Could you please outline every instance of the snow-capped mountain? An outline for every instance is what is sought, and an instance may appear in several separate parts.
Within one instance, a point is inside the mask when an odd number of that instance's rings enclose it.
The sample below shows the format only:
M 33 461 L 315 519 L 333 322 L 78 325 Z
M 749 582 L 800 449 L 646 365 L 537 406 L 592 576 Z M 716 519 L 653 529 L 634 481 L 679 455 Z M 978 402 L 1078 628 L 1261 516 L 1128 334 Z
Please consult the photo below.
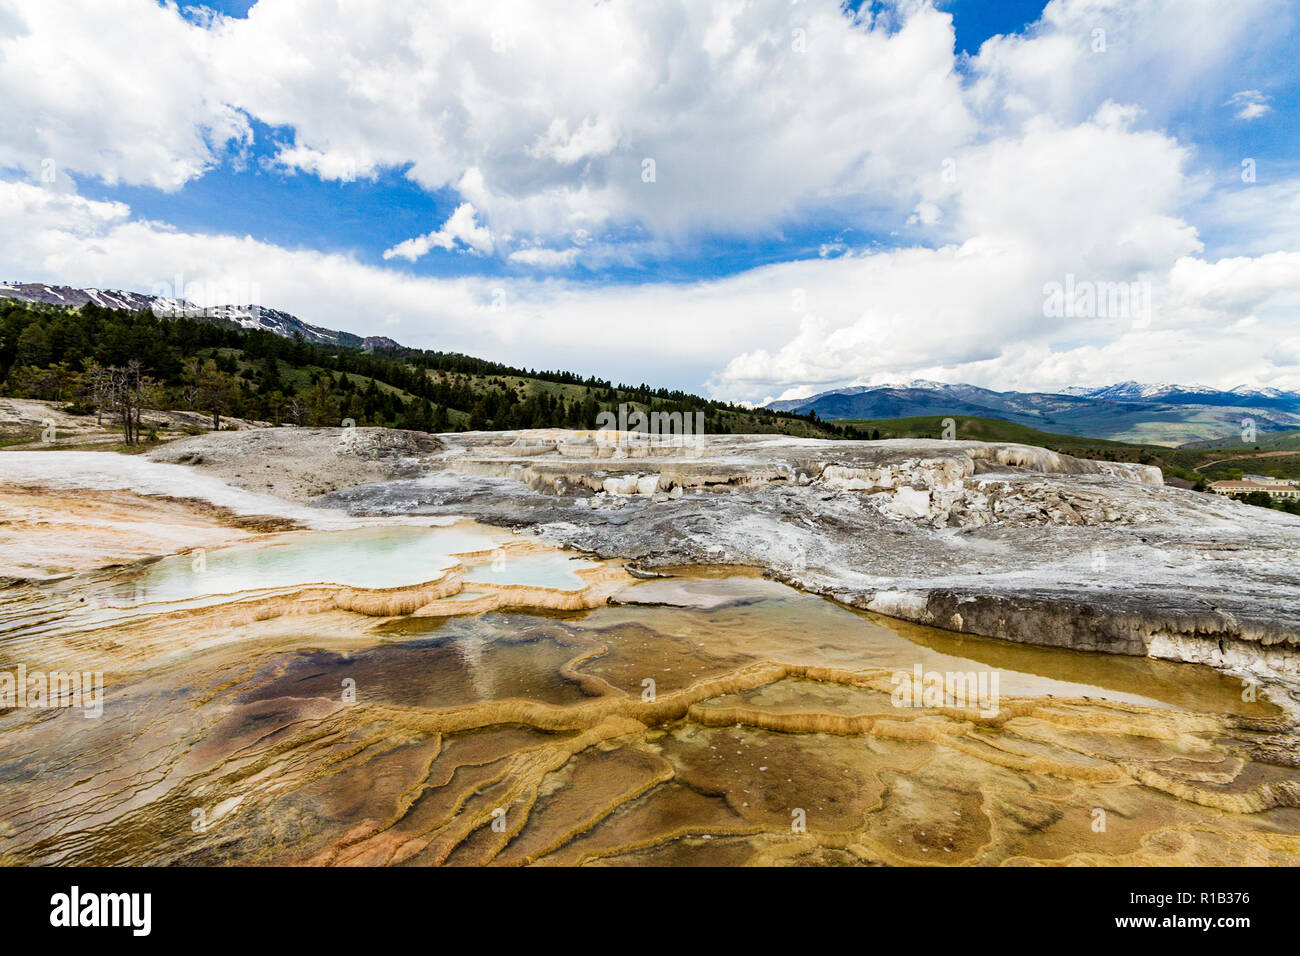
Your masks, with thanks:
M 933 416 L 965 416 L 1001 419 L 1045 431 L 1101 438 L 1169 444 L 1213 440 L 1240 434 L 1242 418 L 1250 418 L 1259 432 L 1289 430 L 1300 427 L 1300 393 L 1242 386 L 1226 391 L 1201 385 L 1145 384 L 1131 381 L 1100 387 L 1070 387 L 1057 392 L 1001 392 L 966 384 L 949 384 L 917 380 L 905 384 L 834 389 L 802 399 L 775 401 L 766 406 L 774 410 L 805 412 L 814 411 L 824 420 L 873 420 Z
M 1300 393 L 1284 391 L 1276 388 L 1268 387 L 1261 388 L 1252 386 L 1240 385 L 1230 390 L 1231 394 L 1252 398 L 1292 398 Z
M 1093 398 L 1123 401 L 1147 401 L 1167 399 L 1173 396 L 1210 396 L 1222 394 L 1222 390 L 1200 385 L 1182 385 L 1166 383 L 1145 384 L 1134 381 L 1128 381 L 1094 389 L 1078 391 L 1066 391 L 1065 394 L 1073 394 Z
M 246 329 L 259 329 L 289 338 L 297 334 L 308 342 L 369 349 L 402 348 L 396 341 L 384 336 L 361 337 L 352 333 L 328 329 L 310 324 L 286 312 L 257 305 L 224 305 L 200 307 L 180 299 L 116 290 L 86 289 L 37 283 L 0 284 L 0 298 L 77 308 L 93 303 L 104 308 L 137 311 L 151 310 L 160 317 L 169 318 L 187 317 L 215 321 L 228 321 Z
M 24 301 L 71 307 L 79 307 L 92 303 L 104 308 L 140 311 L 151 307 L 157 297 L 137 293 L 112 290 L 84 289 L 38 283 L 0 284 L 0 297 Z
M 1128 381 L 1094 389 L 1076 390 L 1066 389 L 1061 393 L 1091 398 L 1121 401 L 1164 401 L 1182 404 L 1192 403 L 1203 404 L 1239 404 L 1231 398 L 1253 400 L 1293 400 L 1300 398 L 1300 394 L 1269 387 L 1262 388 L 1242 385 L 1227 390 L 1201 385 L 1184 385 L 1163 383 L 1145 384 L 1132 381 Z
M 914 379 L 904 383 L 887 384 L 880 386 L 856 386 L 852 389 L 839 390 L 844 393 L 854 392 L 859 393 L 872 390 L 876 388 L 901 389 L 916 389 L 947 393 L 959 392 L 978 387 L 962 384 L 945 383 L 924 379 Z

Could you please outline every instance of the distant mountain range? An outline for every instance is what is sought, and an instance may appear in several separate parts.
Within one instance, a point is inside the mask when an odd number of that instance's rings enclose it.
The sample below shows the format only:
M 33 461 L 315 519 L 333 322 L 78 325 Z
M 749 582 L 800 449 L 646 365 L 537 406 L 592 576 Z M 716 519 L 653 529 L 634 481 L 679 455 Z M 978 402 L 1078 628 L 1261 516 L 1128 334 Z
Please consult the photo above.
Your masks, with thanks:
M 37 283 L 0 284 L 0 297 L 31 303 L 39 303 L 76 308 L 92 303 L 104 308 L 137 311 L 150 310 L 161 317 L 173 318 L 183 316 L 217 322 L 230 322 L 244 329 L 261 329 L 289 338 L 298 333 L 308 342 L 366 349 L 402 348 L 400 344 L 390 338 L 381 336 L 362 337 L 349 332 L 331 330 L 310 324 L 286 312 L 257 305 L 226 305 L 200 307 L 180 299 L 116 290 L 87 289 Z
M 803 399 L 771 402 L 768 409 L 806 413 L 813 410 L 824 420 L 866 420 L 937 415 L 998 418 L 1050 432 L 1124 441 L 1170 445 L 1241 440 L 1243 418 L 1251 420 L 1258 434 L 1300 428 L 1300 393 L 1242 386 L 1227 391 L 1195 385 L 1146 384 L 1130 381 L 1102 387 L 1072 387 L 1059 393 L 996 391 L 975 386 L 916 380 L 905 384 L 884 386 L 856 386 L 823 392 Z
M 1300 393 L 1288 392 L 1274 388 L 1258 388 L 1242 385 L 1226 391 L 1199 385 L 1184 386 L 1173 384 L 1144 384 L 1132 381 L 1091 389 L 1074 387 L 1063 390 L 1062 394 L 1088 398 L 1143 402 L 1160 401 L 1177 404 L 1247 405 L 1262 402 L 1294 403 L 1300 399 Z

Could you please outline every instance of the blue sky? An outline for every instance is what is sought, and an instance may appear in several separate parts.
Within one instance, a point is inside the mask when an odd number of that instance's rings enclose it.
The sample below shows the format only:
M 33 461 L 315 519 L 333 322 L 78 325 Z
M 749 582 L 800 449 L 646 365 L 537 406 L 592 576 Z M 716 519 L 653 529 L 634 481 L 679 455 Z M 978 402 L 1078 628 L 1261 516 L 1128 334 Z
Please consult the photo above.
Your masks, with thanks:
M 313 4 L 305 0 L 227 0 L 179 7 L 154 0 L 10 0 L 0 6 L 0 91 L 14 114 L 0 136 L 0 194 L 11 230 L 0 241 L 8 272 L 25 278 L 150 291 L 180 275 L 193 294 L 239 287 L 315 323 L 511 361 L 673 385 L 745 402 L 918 377 L 1010 388 L 1052 388 L 1133 378 L 1300 386 L 1300 341 L 1293 320 L 1300 298 L 1300 72 L 1294 63 L 1298 13 L 1290 0 L 1241 0 L 1229 14 L 1211 0 L 883 1 L 842 7 L 837 0 L 572 5 L 516 0 Z M 1044 290 L 1068 274 L 1093 284 L 1146 283 L 1151 314 L 1058 321 L 1044 314 Z
M 292 142 L 293 129 L 269 127 L 252 119 L 253 146 L 237 156 L 224 156 L 216 166 L 175 193 L 146 188 L 89 183 L 81 190 L 86 196 L 127 202 L 137 214 L 182 228 L 246 234 L 277 245 L 347 253 L 380 266 L 384 250 L 447 219 L 460 201 L 453 189 L 424 190 L 407 179 L 403 168 L 384 169 L 372 180 L 330 182 L 275 166 L 275 143 Z M 898 243 L 897 229 L 865 229 L 860 221 L 848 222 L 826 213 L 809 221 L 786 222 L 750 236 L 702 234 L 652 257 L 590 268 L 578 263 L 565 273 L 585 281 L 636 283 L 649 280 L 682 282 L 731 274 L 786 259 L 819 256 L 824 246 L 870 248 Z M 1013 33 L 1039 18 L 1043 0 L 951 0 L 938 6 L 953 16 L 957 52 L 976 53 L 983 42 L 994 34 Z M 467 257 L 451 251 L 435 251 L 407 268 L 420 275 L 517 275 L 529 272 L 498 257 Z M 214 0 L 208 3 L 179 5 L 191 17 L 206 10 L 246 19 L 254 0 Z
M 997 34 L 1012 34 L 1021 32 L 1025 26 L 1038 20 L 1044 6 L 1043 0 L 1004 0 L 1000 2 L 990 2 L 978 0 L 953 0 L 938 5 L 953 16 L 957 52 L 975 54 L 984 41 Z
M 372 178 L 348 182 L 328 181 L 275 164 L 276 143 L 293 142 L 292 127 L 270 127 L 250 116 L 254 137 L 251 147 L 223 157 L 209 170 L 177 191 L 89 182 L 81 190 L 86 196 L 127 202 L 137 214 L 182 228 L 245 234 L 277 245 L 345 253 L 379 266 L 385 250 L 444 221 L 461 201 L 454 188 L 425 189 L 410 181 L 403 166 L 382 169 Z M 1251 156 L 1275 178 L 1300 176 L 1300 88 L 1293 70 L 1260 83 L 1261 64 L 1248 60 L 1207 79 L 1202 88 L 1175 104 L 1164 123 L 1180 140 L 1195 146 L 1198 164 L 1226 191 L 1240 187 L 1240 157 Z M 870 226 L 857 217 L 838 218 L 831 210 L 804 219 L 780 223 L 746 236 L 700 234 L 649 255 L 639 251 L 636 263 L 614 262 L 592 266 L 579 262 L 561 273 L 586 282 L 639 283 L 650 280 L 682 282 L 734 274 L 760 265 L 852 249 L 881 248 L 913 241 L 914 233 L 898 222 Z M 962 54 L 973 56 L 990 36 L 1020 33 L 1040 19 L 1044 0 L 948 0 L 935 5 L 953 18 L 957 69 L 963 69 Z M 515 276 L 530 272 L 499 257 L 470 257 L 437 249 L 405 268 L 423 276 Z M 1222 103 L 1238 90 L 1251 88 L 1260 84 L 1272 103 L 1271 115 L 1265 123 L 1238 123 Z M 1250 245 L 1250 236 L 1227 228 L 1206 230 L 1202 236 L 1209 248 L 1229 252 Z M 180 4 L 185 12 L 212 11 L 246 19 L 254 0 L 215 0 L 204 4 Z M 640 238 L 634 228 L 625 233 L 629 240 Z

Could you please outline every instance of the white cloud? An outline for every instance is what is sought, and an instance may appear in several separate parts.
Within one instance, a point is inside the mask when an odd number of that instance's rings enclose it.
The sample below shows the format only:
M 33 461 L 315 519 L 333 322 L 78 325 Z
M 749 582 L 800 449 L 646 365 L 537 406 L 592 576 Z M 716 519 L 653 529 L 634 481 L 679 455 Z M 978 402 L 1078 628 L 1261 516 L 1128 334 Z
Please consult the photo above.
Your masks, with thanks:
M 276 163 L 292 170 L 303 170 L 326 180 L 349 182 L 364 178 L 373 179 L 378 172 L 374 161 L 364 156 L 351 156 L 325 152 L 300 145 L 286 146 L 277 150 Z
M 1285 0 L 1237 0 L 1228 15 L 1220 0 L 1050 0 L 1039 21 L 1023 33 L 994 37 L 984 43 L 970 65 L 976 78 L 972 88 L 972 102 L 989 123 L 1014 123 L 1017 114 L 1027 117 L 1045 113 L 1065 123 L 1091 115 L 1102 101 L 1139 102 L 1155 123 L 1164 123 L 1176 110 L 1234 72 L 1244 54 L 1285 37 L 1295 17 L 1294 6 Z
M 309 0 L 260 0 L 245 20 L 222 21 L 213 30 L 211 61 L 225 98 L 266 123 L 293 127 L 294 141 L 278 159 L 324 177 L 348 178 L 376 168 L 408 168 L 407 176 L 430 190 L 456 186 L 496 233 L 550 242 L 581 227 L 593 232 L 633 226 L 670 239 L 699 231 L 732 233 L 771 228 L 821 209 L 880 206 L 908 208 L 908 182 L 974 131 L 953 65 L 951 18 L 919 4 L 895 30 L 844 15 L 837 0 L 757 0 L 749 4 L 703 5 L 682 0 L 653 4 L 591 4 L 566 7 L 561 21 L 549 7 L 519 0 L 451 0 L 433 7 L 418 0 L 339 4 L 346 30 Z M 655 182 L 642 181 L 643 159 L 656 161 Z M 791 38 L 802 29 L 802 47 Z
M 1201 249 L 1195 230 L 1172 213 L 1190 187 L 1183 172 L 1188 153 L 1168 136 L 1127 130 L 1123 112 L 1104 105 L 1092 122 L 1062 129 L 1046 118 L 1029 125 L 1023 136 L 1003 138 L 956 153 L 955 181 L 945 181 L 937 167 L 926 187 L 933 203 L 946 209 L 944 228 L 954 241 L 938 248 L 910 247 L 840 261 L 846 284 L 828 298 L 809 299 L 810 316 L 799 317 L 797 330 L 779 347 L 759 346 L 733 358 L 713 383 L 718 392 L 748 395 L 812 381 L 829 385 L 879 373 L 914 377 L 927 365 L 964 365 L 997 357 L 1010 343 L 1115 337 L 1116 325 L 1094 319 L 1050 320 L 1044 317 L 1044 284 L 1074 275 L 1080 281 L 1107 283 L 1160 280 L 1179 260 Z
M 4 124 L 0 132 L 0 167 L 17 167 L 35 175 L 51 163 L 58 169 L 96 177 L 110 183 L 144 184 L 168 190 L 176 189 L 214 164 L 228 147 L 247 145 L 252 135 L 247 118 L 218 92 L 222 85 L 215 71 L 216 34 L 185 22 L 173 8 L 130 0 L 96 0 L 89 2 L 31 2 L 0 1 L 0 101 L 5 104 Z
M 491 231 L 477 222 L 475 207 L 470 203 L 461 203 L 439 229 L 419 237 L 406 240 L 382 253 L 385 260 L 399 257 L 414 262 L 435 247 L 450 251 L 457 248 L 457 242 L 465 249 L 473 252 L 489 254 L 493 251 L 494 243 Z
M 648 380 L 693 389 L 715 372 L 714 394 L 740 400 L 858 380 L 892 381 L 921 377 L 1012 387 L 1054 387 L 1074 381 L 1101 382 L 1118 378 L 1196 380 L 1227 386 L 1248 382 L 1300 386 L 1300 368 L 1280 368 L 1262 358 L 1266 345 L 1287 336 L 1300 283 L 1295 257 L 1209 264 L 1186 256 L 1156 281 L 1158 309 L 1148 329 L 1085 319 L 1069 324 L 1042 319 L 1040 258 L 1025 259 L 1025 249 L 1010 239 L 774 264 L 715 281 L 606 287 L 558 279 L 428 278 L 400 274 L 344 256 L 280 248 L 245 237 L 187 233 L 132 219 L 123 204 L 97 202 L 21 183 L 0 183 L 0 257 L 16 278 L 148 290 L 175 277 L 223 288 L 257 288 L 262 302 L 292 312 L 313 323 L 368 334 L 390 334 L 407 344 L 466 352 L 533 367 L 562 367 L 625 381 Z M 1226 331 L 1246 311 L 1259 317 L 1258 325 L 1233 334 Z M 1272 290 L 1266 298 L 1248 293 L 1256 282 Z M 736 358 L 739 339 L 755 347 Z
M 1277 366 L 1292 368 L 1300 366 L 1300 337 L 1293 336 L 1280 341 L 1268 352 L 1267 357 L 1270 362 Z
M 1210 263 L 1192 258 L 1179 259 L 1170 273 L 1171 294 L 1176 304 L 1184 306 L 1189 312 L 1194 309 L 1208 313 L 1215 322 L 1225 316 L 1250 314 L 1267 302 L 1274 301 L 1280 296 L 1300 291 L 1300 251 L 1272 253 L 1257 257 L 1233 257 Z
M 556 268 L 565 267 L 573 264 L 580 251 L 576 246 L 563 250 L 558 250 L 540 247 L 529 247 L 512 252 L 508 257 L 510 261 L 543 268 Z
M 1271 111 L 1271 107 L 1266 103 L 1268 98 L 1261 91 L 1252 89 L 1236 92 L 1223 105 L 1237 108 L 1236 118 L 1248 121 L 1259 118 Z
M 64 235 L 74 238 L 92 238 L 100 236 L 105 228 L 124 223 L 129 219 L 130 209 L 125 203 L 92 201 L 75 194 L 22 183 L 2 183 L 0 187 L 0 221 L 8 224 L 14 242 L 18 241 L 25 226 L 31 226 L 33 238 Z
M 587 117 L 571 135 L 568 130 L 568 120 L 561 118 L 553 120 L 546 132 L 527 152 L 534 157 L 552 160 L 563 165 L 570 165 L 583 159 L 607 155 L 616 147 L 618 140 L 618 130 L 597 118 Z

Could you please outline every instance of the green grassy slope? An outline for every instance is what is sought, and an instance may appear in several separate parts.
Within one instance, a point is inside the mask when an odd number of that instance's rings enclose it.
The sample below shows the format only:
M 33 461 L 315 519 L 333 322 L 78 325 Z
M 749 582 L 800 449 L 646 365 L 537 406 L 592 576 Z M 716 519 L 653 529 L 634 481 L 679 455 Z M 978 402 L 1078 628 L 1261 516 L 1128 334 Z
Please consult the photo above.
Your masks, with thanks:
M 1232 453 L 1258 449 L 1262 451 L 1293 450 L 1300 452 L 1300 430 L 1259 433 L 1256 441 L 1250 445 L 1241 445 L 1235 438 L 1213 441 L 1190 443 L 1183 448 L 1212 449 Z
M 1063 450 L 1070 448 L 1109 447 L 1119 449 L 1142 447 L 1123 442 L 1047 432 L 1000 419 L 963 416 L 921 416 L 917 417 L 871 420 L 837 420 L 838 424 L 850 425 L 861 431 L 873 432 L 879 430 L 881 438 L 943 438 L 944 421 L 949 418 L 953 419 L 955 438 L 968 440 L 1014 442 Z

